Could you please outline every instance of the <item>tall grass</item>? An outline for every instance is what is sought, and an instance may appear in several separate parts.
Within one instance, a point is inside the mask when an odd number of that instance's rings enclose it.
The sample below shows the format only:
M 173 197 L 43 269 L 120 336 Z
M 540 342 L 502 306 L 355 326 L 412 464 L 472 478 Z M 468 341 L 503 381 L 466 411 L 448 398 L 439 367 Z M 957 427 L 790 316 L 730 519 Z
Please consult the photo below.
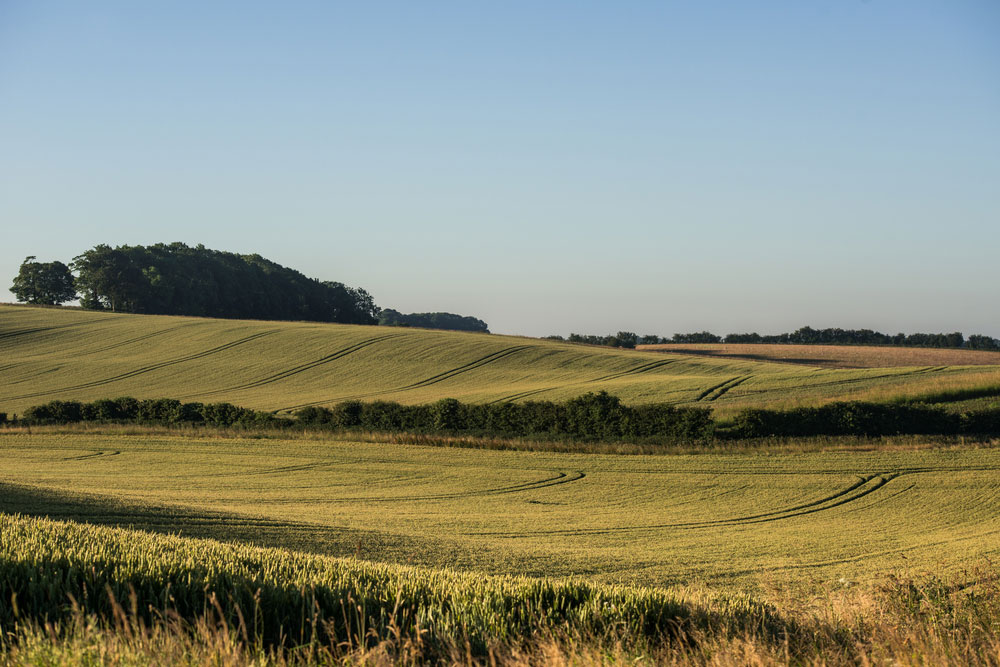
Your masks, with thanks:
M 0 599 L 4 599 L 0 664 L 185 664 L 189 665 L 424 664 L 574 665 L 623 663 L 695 665 L 798 664 L 833 665 L 1000 665 L 1000 579 L 992 563 L 949 582 L 933 576 L 889 577 L 873 587 L 852 587 L 848 581 L 810 600 L 786 599 L 775 607 L 744 596 L 721 596 L 706 592 L 587 585 L 579 582 L 488 577 L 374 564 L 137 533 L 6 516 L 1 519 Z M 289 598 L 274 597 L 274 587 L 298 590 Z
M 459 641 L 480 656 L 492 643 L 517 641 L 543 633 L 568 631 L 594 637 L 617 633 L 640 642 L 661 639 L 700 619 L 696 610 L 665 590 L 593 584 L 581 581 L 494 577 L 334 558 L 204 540 L 156 535 L 135 531 L 0 514 L 0 624 L 7 628 L 19 623 L 69 623 L 82 614 L 104 620 L 122 617 L 122 601 L 128 601 L 128 615 L 135 623 L 153 624 L 164 612 L 193 623 L 208 616 L 269 648 L 347 642 L 367 647 L 392 638 L 420 638 L 428 654 L 441 653 Z M 735 622 L 753 626 L 771 623 L 770 608 L 741 595 L 724 600 L 725 613 Z

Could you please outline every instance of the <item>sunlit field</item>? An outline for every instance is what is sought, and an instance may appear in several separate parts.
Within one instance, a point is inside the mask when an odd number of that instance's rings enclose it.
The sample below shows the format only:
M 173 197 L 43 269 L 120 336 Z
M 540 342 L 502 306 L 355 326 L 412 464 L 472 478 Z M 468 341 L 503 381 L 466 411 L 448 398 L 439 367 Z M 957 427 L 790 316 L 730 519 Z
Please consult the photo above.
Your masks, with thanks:
M 630 404 L 663 403 L 711 406 L 722 415 L 750 405 L 778 406 L 816 404 L 854 396 L 876 401 L 934 391 L 943 386 L 959 388 L 1000 386 L 1000 367 L 934 364 L 882 368 L 832 369 L 806 365 L 605 348 L 506 336 L 398 328 L 327 324 L 221 320 L 0 306 L 0 410 L 11 414 L 54 399 L 91 400 L 125 395 L 140 398 L 166 397 L 201 402 L 226 401 L 240 406 L 272 411 L 290 411 L 309 405 L 328 405 L 348 399 L 428 403 L 448 396 L 466 402 L 565 400 L 590 391 L 606 390 Z
M 11 433 L 0 437 L 1 510 L 251 542 L 343 556 L 506 574 L 585 577 L 599 582 L 662 585 L 703 582 L 714 587 L 755 586 L 778 579 L 806 586 L 867 579 L 901 566 L 951 571 L 1000 552 L 1000 454 L 994 449 L 628 456 L 464 449 L 317 439 L 265 439 L 167 435 Z

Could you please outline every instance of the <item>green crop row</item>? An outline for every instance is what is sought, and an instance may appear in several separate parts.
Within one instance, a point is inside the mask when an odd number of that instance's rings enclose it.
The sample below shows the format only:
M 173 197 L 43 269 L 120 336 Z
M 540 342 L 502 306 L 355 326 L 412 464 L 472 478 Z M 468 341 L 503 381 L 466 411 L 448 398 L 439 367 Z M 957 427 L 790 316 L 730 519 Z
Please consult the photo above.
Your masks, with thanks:
M 612 631 L 647 640 L 666 636 L 691 623 L 706 621 L 689 605 L 663 589 L 602 585 L 574 581 L 487 576 L 382 564 L 271 549 L 0 514 L 0 627 L 65 620 L 78 613 L 113 619 L 118 603 L 150 621 L 167 611 L 192 620 L 212 612 L 266 645 L 300 644 L 312 641 L 328 642 L 360 637 L 373 643 L 393 636 L 422 636 L 424 642 L 446 644 L 455 637 L 470 641 L 477 652 L 496 641 L 517 641 L 545 631 L 568 631 L 599 635 Z M 719 601 L 727 618 L 757 627 L 772 622 L 770 608 L 743 595 Z

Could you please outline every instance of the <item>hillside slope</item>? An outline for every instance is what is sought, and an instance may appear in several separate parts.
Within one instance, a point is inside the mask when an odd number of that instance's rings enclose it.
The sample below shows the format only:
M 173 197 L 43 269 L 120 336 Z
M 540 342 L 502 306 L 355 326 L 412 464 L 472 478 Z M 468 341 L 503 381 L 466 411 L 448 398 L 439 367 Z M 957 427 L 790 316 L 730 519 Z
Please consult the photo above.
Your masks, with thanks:
M 657 402 L 709 405 L 727 410 L 746 405 L 808 403 L 855 396 L 870 398 L 1000 382 L 1000 366 L 927 366 L 869 369 L 826 369 L 809 366 L 602 348 L 536 339 L 459 332 L 351 325 L 133 315 L 67 309 L 0 306 L 0 411 L 16 413 L 29 406 L 55 399 L 90 400 L 113 396 L 166 397 L 205 402 L 226 401 L 255 409 L 288 410 L 308 405 L 326 405 L 351 398 L 425 404 L 447 396 L 470 402 L 562 400 L 590 391 L 606 390 L 633 404 Z

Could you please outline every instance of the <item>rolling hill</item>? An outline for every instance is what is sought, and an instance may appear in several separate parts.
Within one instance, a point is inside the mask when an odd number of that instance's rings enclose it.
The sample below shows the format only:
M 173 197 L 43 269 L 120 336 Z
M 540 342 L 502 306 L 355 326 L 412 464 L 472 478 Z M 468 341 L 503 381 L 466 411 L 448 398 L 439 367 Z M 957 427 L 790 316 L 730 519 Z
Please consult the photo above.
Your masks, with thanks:
M 590 391 L 605 390 L 632 404 L 661 402 L 710 405 L 722 413 L 750 405 L 796 405 L 848 398 L 875 400 L 959 388 L 1000 385 L 1000 366 L 916 365 L 876 368 L 834 368 L 749 359 L 596 347 L 545 340 L 485 334 L 371 326 L 119 314 L 69 309 L 8 306 L 0 306 L 0 410 L 15 414 L 29 406 L 57 399 L 89 400 L 127 395 L 139 398 L 168 397 L 187 401 L 226 402 L 261 410 L 288 411 L 310 405 L 327 405 L 348 399 L 428 403 L 448 396 L 469 402 L 564 400 Z

